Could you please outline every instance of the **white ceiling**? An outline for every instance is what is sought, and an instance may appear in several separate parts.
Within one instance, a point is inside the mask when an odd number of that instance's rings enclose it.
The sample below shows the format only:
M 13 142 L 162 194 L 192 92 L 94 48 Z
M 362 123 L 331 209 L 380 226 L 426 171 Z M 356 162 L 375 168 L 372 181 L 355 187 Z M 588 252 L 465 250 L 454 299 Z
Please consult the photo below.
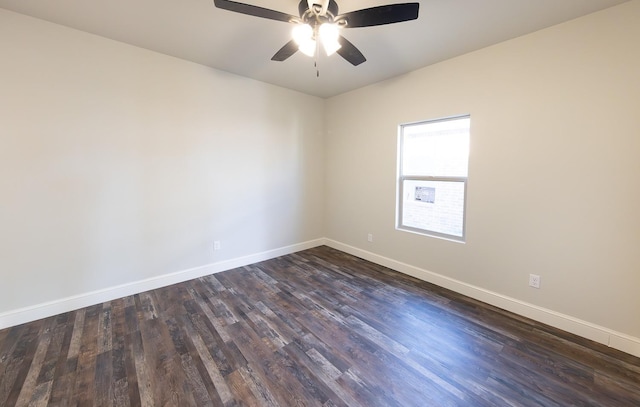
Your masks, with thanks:
M 419 18 L 414 21 L 375 27 L 345 29 L 343 35 L 365 55 L 367 61 L 356 68 L 336 54 L 330 57 L 322 55 L 318 61 L 320 76 L 316 77 L 312 59 L 299 52 L 284 62 L 270 61 L 273 54 L 290 39 L 291 26 L 286 23 L 239 14 L 215 8 L 211 0 L 1 0 L 0 7 L 233 73 L 321 97 L 329 97 L 513 38 L 627 1 L 623 0 L 420 0 Z M 296 15 L 299 0 L 240 0 L 246 3 Z M 412 0 L 337 0 L 341 13 L 385 4 L 407 2 Z

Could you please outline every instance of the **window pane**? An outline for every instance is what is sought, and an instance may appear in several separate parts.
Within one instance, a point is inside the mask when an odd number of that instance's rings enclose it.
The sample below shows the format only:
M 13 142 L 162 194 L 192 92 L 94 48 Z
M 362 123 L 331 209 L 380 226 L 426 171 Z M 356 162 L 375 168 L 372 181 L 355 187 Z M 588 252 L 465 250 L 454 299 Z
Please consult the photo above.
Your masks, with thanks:
M 404 180 L 403 185 L 402 214 L 401 226 L 425 230 L 457 237 L 463 237 L 464 233 L 463 227 L 465 194 L 465 183 L 461 181 L 430 181 Z
M 468 172 L 469 138 L 470 117 L 422 123 L 403 126 L 402 174 L 406 176 L 416 175 L 431 176 L 467 177 Z

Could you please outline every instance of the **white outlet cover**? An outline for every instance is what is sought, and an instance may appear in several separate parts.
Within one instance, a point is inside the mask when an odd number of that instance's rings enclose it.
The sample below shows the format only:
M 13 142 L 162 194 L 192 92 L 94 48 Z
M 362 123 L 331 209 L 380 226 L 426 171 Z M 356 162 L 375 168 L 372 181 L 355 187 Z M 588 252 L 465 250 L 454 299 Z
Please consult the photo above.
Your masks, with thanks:
M 536 288 L 540 288 L 541 277 L 539 275 L 531 274 L 530 273 L 529 280 L 529 286 Z

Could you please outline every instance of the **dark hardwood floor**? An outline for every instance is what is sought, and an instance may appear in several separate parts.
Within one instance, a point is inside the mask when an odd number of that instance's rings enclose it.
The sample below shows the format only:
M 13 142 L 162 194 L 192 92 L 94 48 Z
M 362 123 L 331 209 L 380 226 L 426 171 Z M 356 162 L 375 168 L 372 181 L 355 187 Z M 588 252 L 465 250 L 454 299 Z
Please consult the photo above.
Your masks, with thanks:
M 492 307 L 335 250 L 322 247 L 90 307 L 0 331 L 0 406 L 396 406 L 640 406 L 640 359 Z

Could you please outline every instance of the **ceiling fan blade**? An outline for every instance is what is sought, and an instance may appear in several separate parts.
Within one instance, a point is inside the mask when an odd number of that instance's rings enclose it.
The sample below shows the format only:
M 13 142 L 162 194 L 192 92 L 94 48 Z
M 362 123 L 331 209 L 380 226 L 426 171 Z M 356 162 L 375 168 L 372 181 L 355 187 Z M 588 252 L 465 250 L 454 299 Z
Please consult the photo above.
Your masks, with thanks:
M 292 40 L 287 43 L 278 51 L 276 53 L 271 59 L 273 61 L 284 61 L 298 51 L 298 47 L 297 43 L 293 40 Z
M 335 21 L 346 21 L 346 28 L 363 27 L 382 25 L 414 20 L 418 18 L 419 3 L 402 3 L 400 4 L 392 4 L 363 9 L 343 14 L 337 17 Z
M 341 46 L 336 52 L 346 60 L 352 64 L 352 65 L 356 66 L 366 61 L 366 59 L 362 53 L 350 42 L 344 37 L 340 36 L 339 38 L 339 42 Z
M 278 21 L 289 22 L 300 20 L 299 18 L 288 14 L 257 6 L 237 2 L 228 0 L 214 0 L 214 5 L 218 8 L 234 12 Z

